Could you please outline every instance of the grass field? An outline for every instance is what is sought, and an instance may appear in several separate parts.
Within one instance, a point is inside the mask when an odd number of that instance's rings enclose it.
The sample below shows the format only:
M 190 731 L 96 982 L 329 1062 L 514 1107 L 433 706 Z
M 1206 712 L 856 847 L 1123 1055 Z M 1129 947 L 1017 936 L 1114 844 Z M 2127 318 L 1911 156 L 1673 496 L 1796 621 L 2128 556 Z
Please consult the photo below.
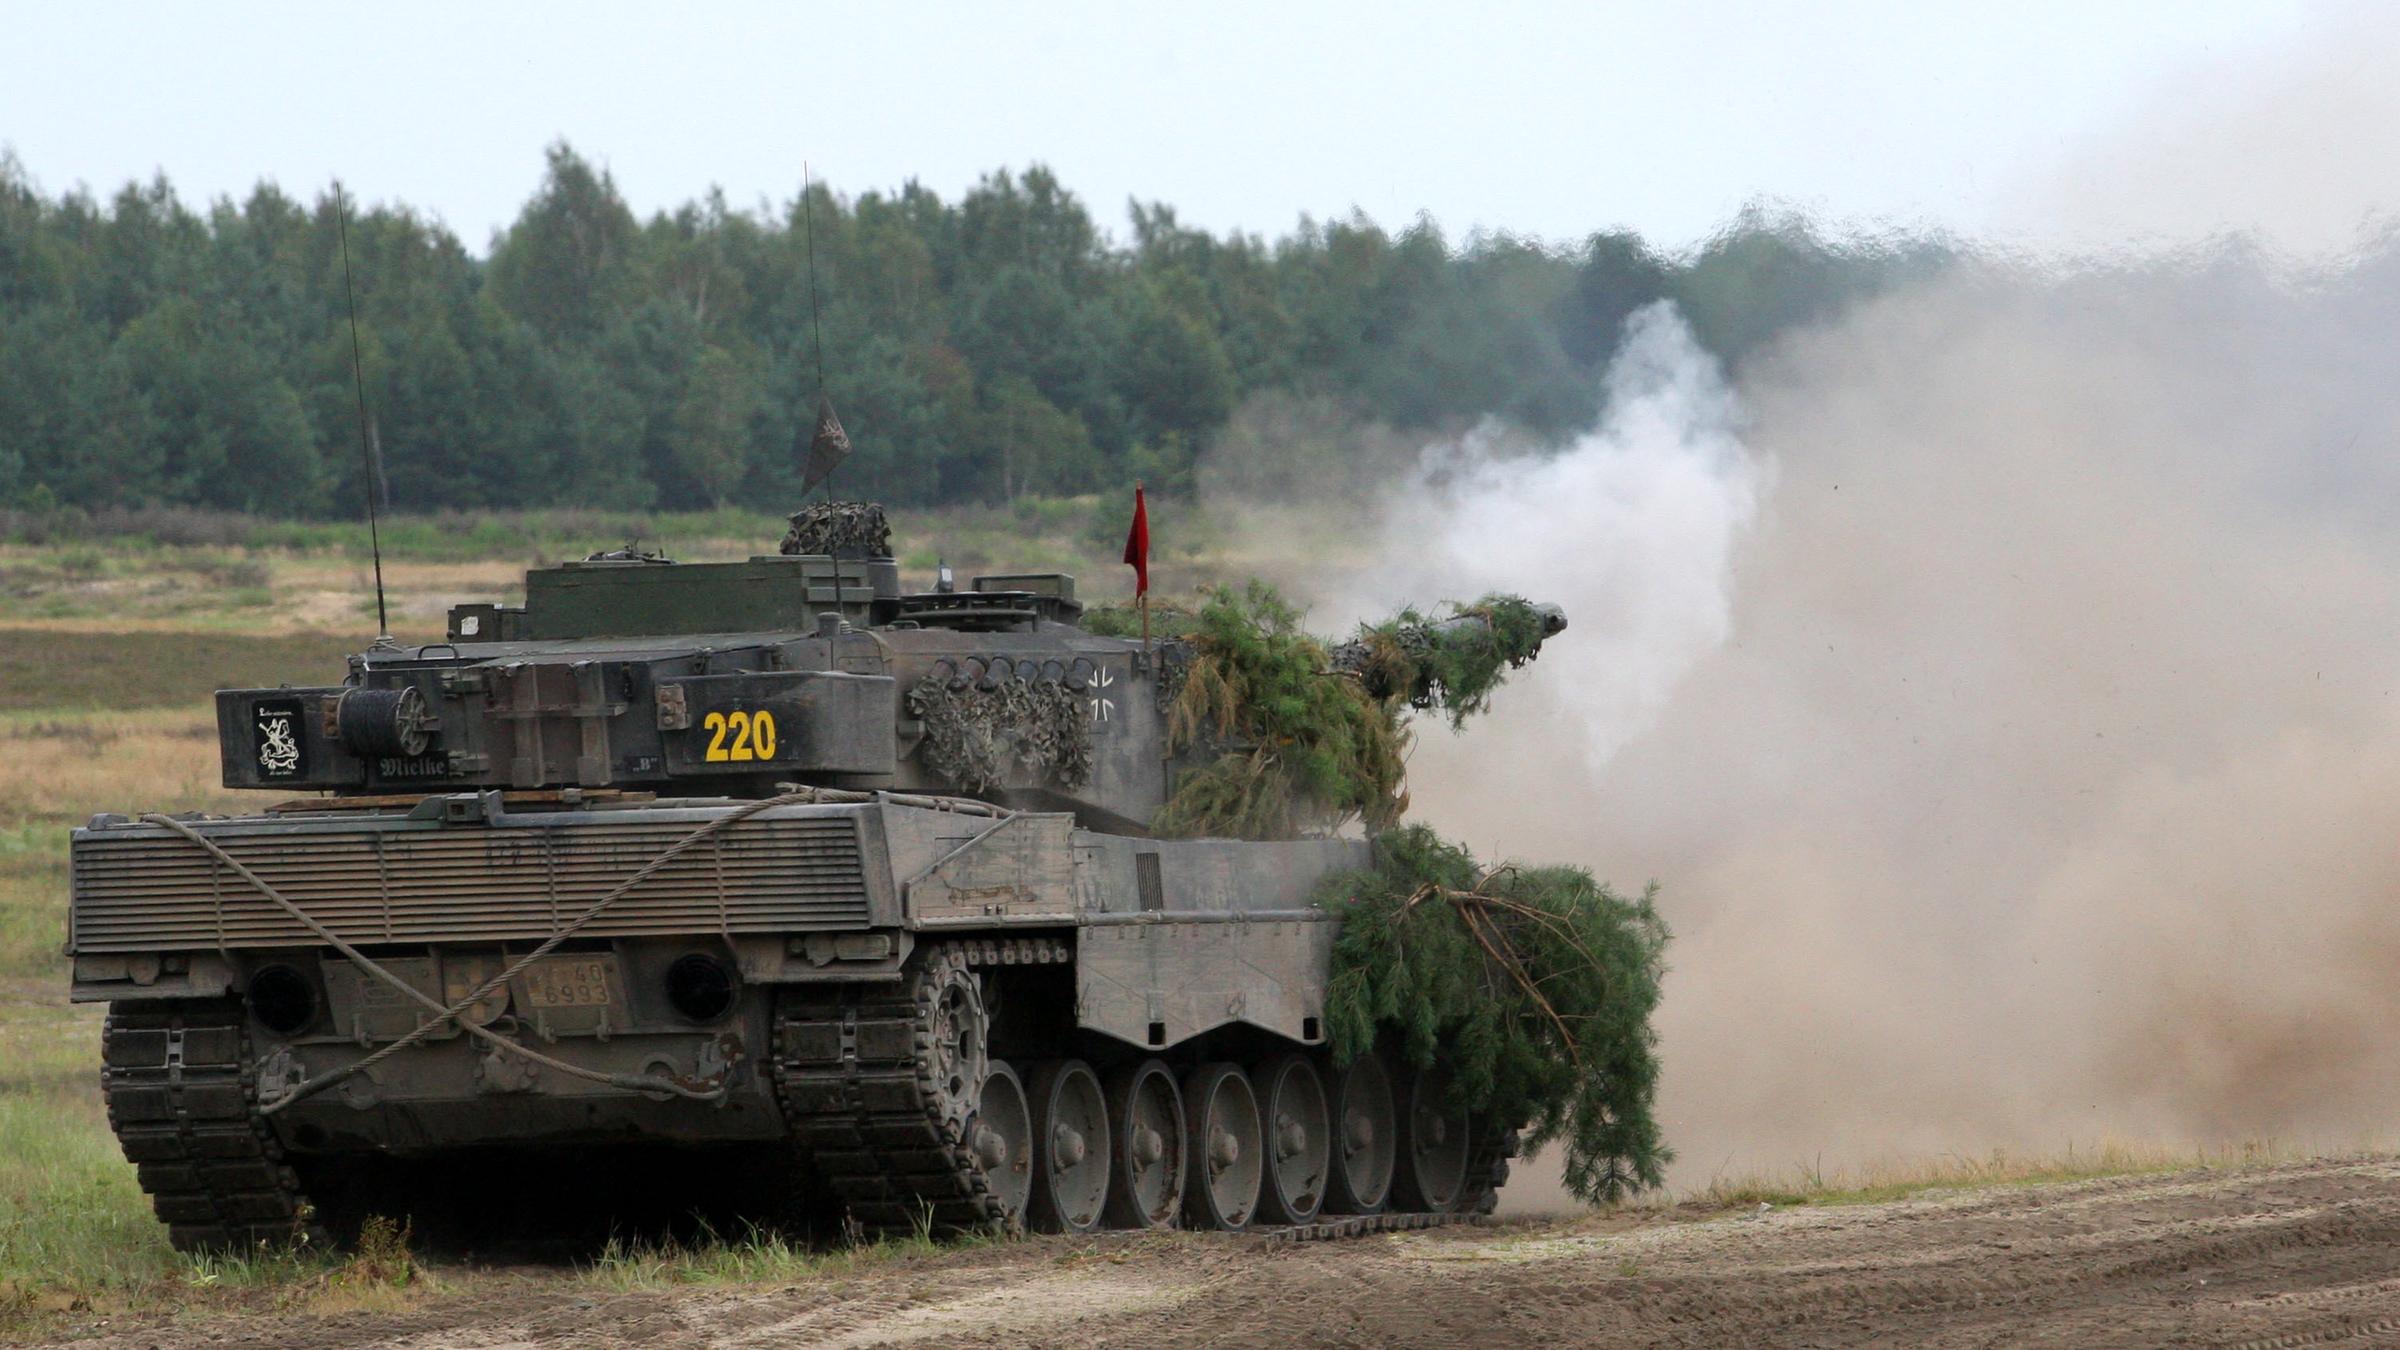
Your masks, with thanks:
M 217 784 L 213 727 L 186 690 L 181 707 L 117 713 L 11 703 L 0 715 L 0 1323 L 94 1300 L 158 1301 L 198 1282 L 247 1285 L 267 1277 L 267 1271 L 188 1261 L 172 1253 L 107 1130 L 97 1088 L 99 1010 L 66 1006 L 63 957 L 67 831 L 96 811 L 154 804 L 165 810 L 226 808 L 235 800 Z M 0 631 L 0 650 L 15 658 L 25 634 Z
M 371 635 L 345 636 L 311 633 L 249 635 L 225 632 L 136 631 L 128 634 L 76 629 L 0 628 L 0 717 L 12 731 L 20 731 L 61 715 L 171 709 L 187 714 L 207 707 L 214 689 L 293 683 L 336 684 L 344 677 L 346 657 L 372 640 Z
M 100 520 L 0 512 L 0 627 L 116 633 L 138 630 L 251 635 L 374 631 L 373 568 L 366 526 L 350 522 L 271 522 L 185 511 L 128 512 Z M 396 636 L 437 634 L 447 607 L 460 601 L 521 599 L 523 568 L 635 543 L 684 561 L 726 560 L 775 551 L 788 526 L 779 516 L 728 511 L 696 514 L 490 513 L 398 518 L 383 522 L 382 541 L 387 599 Z M 1082 497 L 1022 500 L 1013 506 L 894 513 L 894 541 L 904 573 L 923 583 L 946 561 L 962 579 L 987 570 L 1060 570 L 1075 573 L 1091 597 L 1114 600 L 1131 579 L 1119 560 L 1130 504 Z M 1175 592 L 1217 580 L 1223 531 L 1205 512 L 1177 511 L 1154 532 L 1154 584 Z

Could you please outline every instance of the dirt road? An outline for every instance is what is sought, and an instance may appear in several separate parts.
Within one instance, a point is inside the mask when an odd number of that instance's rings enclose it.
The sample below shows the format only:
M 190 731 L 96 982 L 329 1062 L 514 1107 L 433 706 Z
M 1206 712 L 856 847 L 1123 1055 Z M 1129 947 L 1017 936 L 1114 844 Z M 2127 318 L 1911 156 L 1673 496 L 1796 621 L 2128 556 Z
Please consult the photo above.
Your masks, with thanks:
M 780 1286 L 616 1294 L 559 1272 L 443 1273 L 444 1292 L 399 1313 L 220 1318 L 86 1329 L 105 1346 L 322 1344 L 357 1347 L 555 1346 L 639 1343 L 673 1346 L 1100 1345 L 2080 1345 L 2186 1344 L 2284 1346 L 2400 1344 L 2400 1160 L 2380 1159 L 1953 1193 L 1884 1204 L 1705 1214 L 1682 1212 L 1514 1222 L 1297 1247 L 1193 1236 L 1000 1244 L 896 1262 L 847 1278 Z

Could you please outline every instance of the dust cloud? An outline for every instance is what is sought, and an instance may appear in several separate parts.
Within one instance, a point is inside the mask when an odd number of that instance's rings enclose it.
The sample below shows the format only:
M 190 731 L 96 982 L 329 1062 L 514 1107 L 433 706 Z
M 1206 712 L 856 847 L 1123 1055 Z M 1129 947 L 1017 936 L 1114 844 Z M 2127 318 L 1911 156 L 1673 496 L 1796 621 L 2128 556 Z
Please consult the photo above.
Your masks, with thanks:
M 1657 877 L 1677 938 L 1662 1016 L 1662 1123 L 1683 1157 L 1672 1180 L 1991 1149 L 2054 1150 L 2096 1142 L 2348 1144 L 2386 1135 L 2400 1099 L 2400 618 L 2400 249 L 2299 277 L 2232 243 L 2198 258 L 2043 272 L 1977 259 L 1794 336 L 1728 381 L 1664 306 L 1631 320 L 1601 427 L 1567 447 L 1528 455 L 1487 434 L 1434 448 L 1378 509 L 1374 565 L 1319 577 L 1309 597 L 1321 630 L 1411 600 L 1505 588 L 1566 605 L 1574 625 L 1462 735 L 1423 725 L 1411 770 L 1416 815 L 1488 855 L 1574 860 L 1627 887 Z
M 2400 235 L 2393 227 L 2388 79 L 2400 18 L 2357 5 L 2327 10 L 2293 49 L 2176 76 L 2027 185 L 2058 237 L 2136 242 L 2068 258 L 1961 243 L 1951 261 L 1721 371 L 1666 307 L 1630 321 L 1597 429 L 1543 449 L 1489 427 L 1389 471 L 1389 433 L 1354 438 L 1388 488 L 1360 508 L 1354 478 L 1333 503 L 1372 541 L 1363 565 L 1285 570 L 1322 632 L 1399 605 L 1505 589 L 1565 605 L 1573 625 L 1462 734 L 1423 724 L 1410 769 L 1415 815 L 1486 855 L 1576 861 L 1627 888 L 1655 878 L 1676 937 L 1661 1015 L 1662 1119 L 1682 1188 L 1720 1176 L 2097 1144 L 2347 1146 L 2390 1141 L 2400 1113 Z M 1286 524 L 1313 517 L 1278 484 Z M 1286 408 L 1312 445 L 1337 438 Z

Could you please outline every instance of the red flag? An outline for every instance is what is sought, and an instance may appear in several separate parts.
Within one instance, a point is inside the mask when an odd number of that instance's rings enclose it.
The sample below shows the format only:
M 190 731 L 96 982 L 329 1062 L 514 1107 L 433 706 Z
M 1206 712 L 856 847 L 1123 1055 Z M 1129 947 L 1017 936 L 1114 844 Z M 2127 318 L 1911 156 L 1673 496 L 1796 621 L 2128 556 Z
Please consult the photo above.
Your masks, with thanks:
M 1137 580 L 1136 598 L 1146 595 L 1149 583 L 1147 570 L 1149 551 L 1149 530 L 1142 486 L 1137 484 L 1135 508 L 1124 551 L 1123 562 L 1135 569 Z

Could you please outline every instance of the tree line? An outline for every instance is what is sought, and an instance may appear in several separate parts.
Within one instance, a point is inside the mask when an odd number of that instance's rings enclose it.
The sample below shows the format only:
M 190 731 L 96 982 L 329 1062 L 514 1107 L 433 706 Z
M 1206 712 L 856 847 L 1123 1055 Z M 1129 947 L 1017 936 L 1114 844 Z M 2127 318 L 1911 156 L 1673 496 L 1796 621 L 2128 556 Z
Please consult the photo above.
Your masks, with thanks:
M 778 208 L 734 209 L 719 192 L 640 220 L 604 170 L 564 143 L 550 147 L 541 184 L 484 256 L 410 206 L 375 204 L 347 221 L 361 358 L 385 501 L 398 510 L 556 506 L 681 509 L 739 503 L 779 509 L 798 494 L 795 443 L 812 420 L 821 325 L 824 384 L 859 450 L 835 480 L 844 493 L 912 506 L 1110 488 L 1138 478 L 1173 492 L 1240 407 L 1262 397 L 1300 397 L 1405 431 L 1441 432 L 1493 415 L 1547 437 L 1589 425 L 1624 317 L 1660 297 L 1680 303 L 1703 342 L 1728 362 L 1939 259 L 1940 244 L 1829 240 L 1799 221 L 1752 209 L 1703 246 L 1671 255 L 1622 230 L 1559 246 L 1498 233 L 1451 240 L 1429 219 L 1392 232 L 1363 217 L 1301 223 L 1277 239 L 1185 227 L 1167 205 L 1133 202 L 1118 234 L 1044 168 L 992 173 L 953 203 L 918 184 L 845 196 L 820 183 Z M 356 514 L 365 501 L 337 209 L 330 189 L 305 202 L 268 183 L 196 211 L 162 178 L 126 185 L 104 202 L 82 189 L 49 196 L 0 154 L 0 507 L 190 506 L 297 517 Z

